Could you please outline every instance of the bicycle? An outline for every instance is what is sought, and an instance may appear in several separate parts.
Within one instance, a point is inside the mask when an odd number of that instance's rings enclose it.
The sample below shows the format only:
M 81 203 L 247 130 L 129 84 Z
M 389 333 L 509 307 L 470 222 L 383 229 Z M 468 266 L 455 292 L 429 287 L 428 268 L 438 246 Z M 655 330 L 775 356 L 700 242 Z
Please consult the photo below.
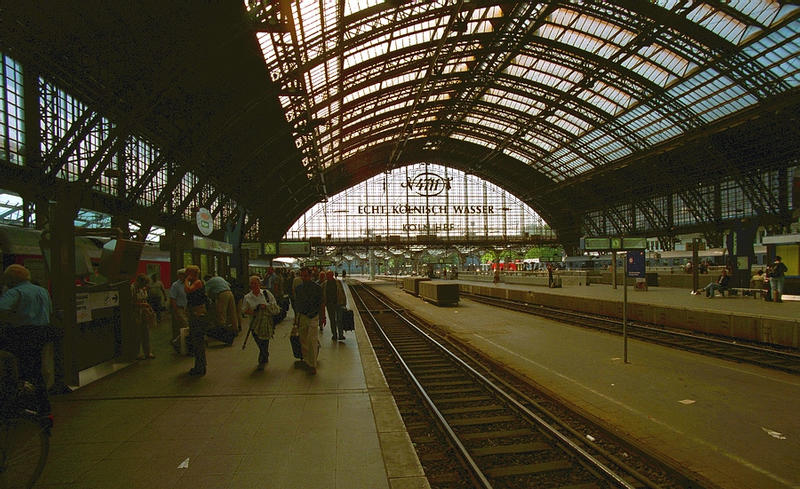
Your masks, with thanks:
M 51 415 L 43 415 L 24 406 L 32 405 L 30 400 L 35 396 L 35 387 L 27 382 L 19 382 L 16 367 L 16 358 L 6 352 L 1 352 L 7 355 L 0 355 L 3 367 L 0 373 L 0 383 L 3 387 L 3 404 L 0 416 L 0 489 L 31 489 L 42 473 L 48 456 L 53 419 Z

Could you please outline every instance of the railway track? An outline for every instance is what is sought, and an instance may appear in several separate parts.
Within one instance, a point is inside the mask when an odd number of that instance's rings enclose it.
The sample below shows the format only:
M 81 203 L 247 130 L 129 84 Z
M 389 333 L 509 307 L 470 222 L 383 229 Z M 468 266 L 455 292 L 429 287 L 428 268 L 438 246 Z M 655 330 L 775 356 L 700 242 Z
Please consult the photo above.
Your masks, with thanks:
M 654 325 L 628 321 L 627 336 L 637 339 L 697 353 L 783 371 L 800 375 L 800 354 L 792 351 L 770 348 L 762 345 L 710 336 L 692 334 L 691 332 L 668 329 Z M 517 301 L 470 294 L 462 292 L 461 297 L 485 304 L 527 313 L 562 322 L 621 335 L 622 331 L 622 322 L 617 319 L 577 312 Z
M 409 320 L 394 306 L 363 285 L 350 285 L 361 316 L 431 486 L 437 488 L 463 488 L 467 484 L 477 488 L 562 488 L 585 489 L 616 488 L 696 488 L 701 486 L 633 448 L 618 447 L 611 450 L 586 433 L 603 433 L 602 427 L 570 429 L 570 424 L 488 371 L 480 370 L 474 361 L 464 360 L 431 334 Z

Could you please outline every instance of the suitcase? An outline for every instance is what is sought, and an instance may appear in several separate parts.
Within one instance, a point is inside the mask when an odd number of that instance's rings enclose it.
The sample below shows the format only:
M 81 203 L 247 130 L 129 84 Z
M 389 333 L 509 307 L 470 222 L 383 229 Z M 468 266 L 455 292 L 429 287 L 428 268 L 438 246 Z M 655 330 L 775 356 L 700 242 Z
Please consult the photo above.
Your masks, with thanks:
M 300 341 L 299 336 L 291 335 L 290 337 L 290 341 L 292 349 L 293 355 L 296 359 L 302 360 L 302 353 Z
M 207 336 L 222 342 L 228 345 L 228 346 L 232 345 L 235 337 L 235 333 L 232 328 L 225 326 L 218 326 L 209 329 L 205 332 Z
M 342 317 L 343 324 L 342 325 L 342 329 L 345 331 L 354 331 L 354 312 L 349 309 L 344 309 Z
M 179 342 L 179 351 L 181 355 L 190 355 L 189 347 L 188 343 L 189 327 L 185 327 L 180 329 Z

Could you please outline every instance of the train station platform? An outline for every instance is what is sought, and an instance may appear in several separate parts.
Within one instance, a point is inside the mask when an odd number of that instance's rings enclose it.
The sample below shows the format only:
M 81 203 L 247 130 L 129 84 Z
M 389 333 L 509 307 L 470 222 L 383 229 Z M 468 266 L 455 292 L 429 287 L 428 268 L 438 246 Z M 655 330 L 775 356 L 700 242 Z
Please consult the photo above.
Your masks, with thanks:
M 425 489 L 428 484 L 358 317 L 356 333 L 347 332 L 345 342 L 332 342 L 328 326 L 320 335 L 320 363 L 316 376 L 296 367 L 289 341 L 293 313 L 278 325 L 270 347 L 270 359 L 265 371 L 256 371 L 258 347 L 251 340 L 242 352 L 243 333 L 229 347 L 210 339 L 207 351 L 208 372 L 203 378 L 186 375 L 194 359 L 176 354 L 169 344 L 170 328 L 168 314 L 150 335 L 156 358 L 125 366 L 106 365 L 101 368 L 119 370 L 67 394 L 52 397 L 55 421 L 49 459 L 37 488 L 123 489 L 182 488 L 260 488 L 327 488 Z
M 739 340 L 765 343 L 788 348 L 800 349 L 800 297 L 785 295 L 783 302 L 778 303 L 743 295 L 707 297 L 702 293 L 693 296 L 689 290 L 669 287 L 650 287 L 646 290 L 638 290 L 629 285 L 627 315 L 629 320 Z M 504 299 L 509 299 L 552 307 L 622 319 L 624 291 L 621 284 L 615 289 L 612 285 L 596 284 L 590 286 L 580 285 L 565 285 L 559 288 L 548 288 L 542 285 L 500 283 L 496 285 L 487 280 L 467 280 L 447 281 L 459 284 L 462 291 Z M 391 277 L 397 282 L 403 279 Z
M 778 303 L 743 295 L 721 296 L 718 292 L 714 298 L 707 298 L 702 294 L 692 295 L 690 290 L 671 287 L 649 287 L 646 291 L 637 290 L 629 284 L 628 289 L 628 303 L 725 312 L 744 315 L 751 314 L 794 320 L 800 318 L 800 296 L 784 296 L 783 303 Z M 612 285 L 596 284 L 588 286 L 566 286 L 559 288 L 549 288 L 542 286 L 502 283 L 495 286 L 489 281 L 455 280 L 451 282 L 515 290 L 530 290 L 538 293 L 603 300 L 622 301 L 624 292 L 622 283 L 618 284 L 616 290 Z M 701 288 L 718 277 L 703 275 L 700 284 Z
M 463 298 L 457 307 L 438 307 L 406 293 L 395 283 L 376 281 L 378 289 L 415 314 L 445 329 L 453 336 L 506 365 L 532 382 L 555 394 L 585 414 L 638 444 L 658 453 L 695 474 L 701 486 L 731 489 L 787 489 L 800 487 L 800 378 L 794 375 L 677 350 L 629 339 L 627 365 L 623 360 L 622 337 L 564 324 L 518 312 L 484 305 Z M 690 295 L 689 291 L 651 287 L 647 292 L 628 291 L 629 301 L 647 306 L 659 304 L 725 311 L 734 314 L 756 313 L 794 319 L 800 318 L 800 304 L 787 302 L 777 304 L 740 297 L 708 299 Z M 551 288 L 533 287 L 538 292 L 573 297 L 622 300 L 623 291 L 609 286 Z M 501 284 L 497 287 L 523 288 L 527 286 Z

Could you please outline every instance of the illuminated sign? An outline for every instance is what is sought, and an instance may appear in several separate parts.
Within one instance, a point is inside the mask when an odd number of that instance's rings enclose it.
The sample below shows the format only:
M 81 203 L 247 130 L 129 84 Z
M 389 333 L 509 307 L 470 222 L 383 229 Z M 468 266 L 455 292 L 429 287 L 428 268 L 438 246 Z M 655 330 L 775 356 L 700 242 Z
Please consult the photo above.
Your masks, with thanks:
M 310 256 L 311 252 L 311 246 L 309 241 L 284 241 L 277 244 L 277 256 Z
M 606 250 L 610 249 L 610 243 L 609 238 L 582 238 L 583 244 L 582 248 L 586 250 Z
M 233 250 L 233 246 L 229 243 L 198 236 L 193 236 L 193 248 L 198 249 L 232 254 Z
M 581 248 L 585 250 L 599 251 L 634 250 L 643 250 L 647 248 L 647 243 L 646 238 L 634 237 L 585 237 L 581 239 Z
M 623 240 L 623 248 L 627 250 L 635 250 L 639 249 L 643 250 L 647 248 L 647 242 L 646 238 L 642 238 L 625 237 Z
M 208 210 L 204 208 L 200 208 L 196 215 L 196 221 L 198 229 L 204 236 L 208 236 L 212 233 L 213 229 L 213 218 L 211 214 Z

